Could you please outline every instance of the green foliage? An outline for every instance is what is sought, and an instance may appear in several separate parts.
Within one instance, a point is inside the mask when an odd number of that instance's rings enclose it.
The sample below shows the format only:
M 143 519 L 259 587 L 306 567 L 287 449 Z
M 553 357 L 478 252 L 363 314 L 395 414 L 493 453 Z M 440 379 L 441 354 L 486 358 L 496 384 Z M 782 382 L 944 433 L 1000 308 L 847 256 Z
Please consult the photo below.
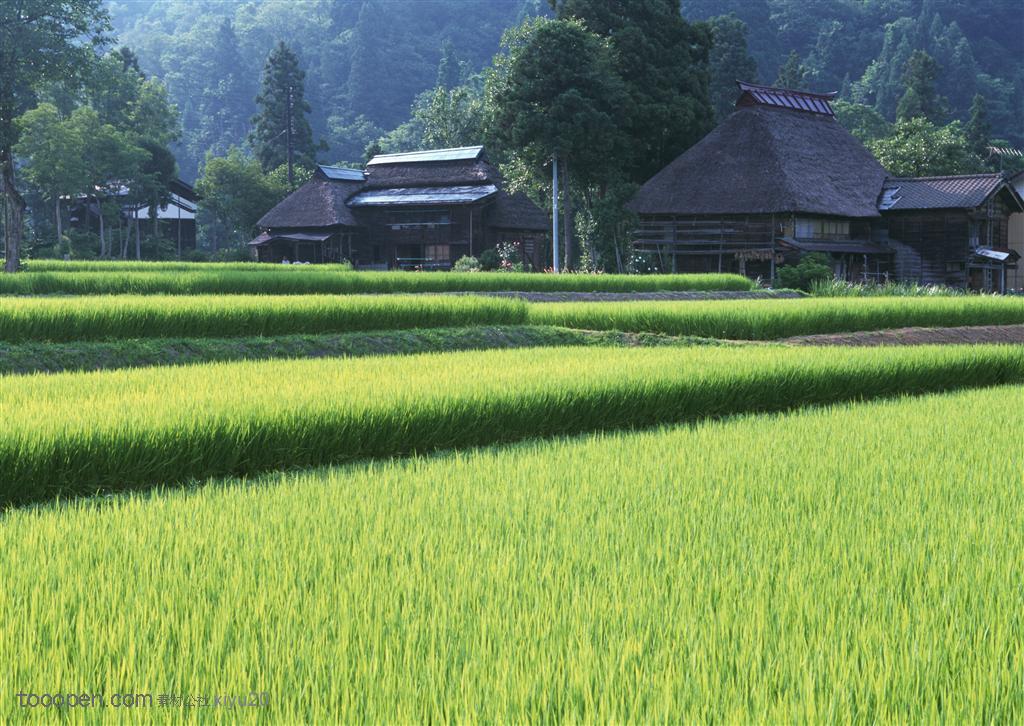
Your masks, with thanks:
M 971 173 L 983 169 L 983 162 L 972 152 L 970 144 L 959 123 L 955 121 L 943 127 L 938 127 L 922 116 L 896 123 L 891 136 L 867 142 L 868 147 L 883 166 L 894 176 L 927 176 Z
M 463 273 L 468 272 L 480 272 L 482 268 L 479 260 L 473 256 L 466 256 L 464 255 L 455 262 L 452 268 L 452 272 L 459 272 Z
M 941 348 L 835 349 L 826 357 L 811 347 L 591 349 L 585 357 L 571 347 L 363 359 L 227 363 L 94 373 L 0 378 L 0 392 L 8 425 L 0 435 L 0 505 L 64 496 L 169 484 L 220 475 L 243 474 L 447 448 L 485 445 L 530 437 L 564 435 L 599 429 L 648 426 L 865 398 L 1024 382 L 1024 351 L 1013 346 L 966 346 Z M 509 301 L 462 299 L 414 301 L 420 319 L 451 324 L 470 310 L 485 311 L 492 322 L 523 306 Z M 365 303 L 397 324 L 399 301 Z M 405 325 L 418 325 L 408 308 Z M 254 386 L 253 381 L 273 381 L 273 386 Z M 131 446 L 122 444 L 130 431 Z
M 882 284 L 872 283 L 853 283 L 834 279 L 812 283 L 810 291 L 814 297 L 923 297 L 946 296 L 961 296 L 969 293 L 962 288 L 951 288 L 940 285 L 922 285 L 911 282 L 887 282 Z
M 384 152 L 410 151 L 428 148 L 448 148 L 480 144 L 483 140 L 485 120 L 482 89 L 478 81 L 471 84 L 449 87 L 439 86 L 420 95 L 412 107 L 410 120 L 390 132 L 379 140 L 380 150 Z
M 801 61 L 800 55 L 794 50 L 790 52 L 786 61 L 780 69 L 779 74 L 775 81 L 775 86 L 790 89 L 804 89 L 806 85 L 807 70 Z
M 823 298 L 727 301 L 647 302 L 547 303 L 529 307 L 529 318 L 532 323 L 595 330 L 612 330 L 748 340 L 768 340 L 808 334 L 849 332 L 904 327 L 950 327 L 980 325 L 1024 324 L 1024 298 L 983 296 L 920 298 L 869 297 L 848 299 Z
M 988 155 L 987 147 L 989 146 L 991 135 L 991 126 L 988 119 L 987 103 L 984 96 L 979 94 L 974 97 L 970 111 L 970 117 L 965 129 L 966 140 L 972 153 L 983 159 Z
M 796 265 L 784 265 L 778 268 L 777 273 L 778 287 L 810 291 L 814 285 L 832 279 L 834 275 L 830 255 L 823 253 L 810 253 L 802 256 Z
M 264 66 L 260 91 L 256 99 L 260 110 L 252 120 L 253 127 L 249 139 L 263 170 L 268 171 L 288 162 L 288 122 L 291 117 L 291 131 L 290 136 L 295 164 L 308 167 L 315 167 L 317 150 L 307 115 L 312 110 L 305 98 L 305 73 L 299 66 L 299 59 L 282 40 L 270 53 Z
M 202 198 L 200 202 L 200 214 L 206 240 L 213 249 L 239 245 L 251 239 L 255 232 L 256 221 L 289 193 L 286 171 L 264 174 L 259 161 L 246 155 L 238 147 L 232 147 L 224 157 L 207 156 L 202 175 L 196 184 L 196 191 Z
M 709 55 L 709 66 L 710 100 L 719 123 L 732 113 L 738 93 L 735 81 L 739 80 L 756 83 L 758 79 L 757 64 L 749 54 L 747 44 L 748 26 L 734 14 L 712 17 L 708 22 L 712 36 L 712 45 Z
M 934 123 L 941 123 L 947 114 L 945 101 L 938 96 L 935 85 L 939 70 L 938 63 L 924 50 L 915 50 L 907 61 L 902 80 L 906 90 L 896 109 L 896 118 L 901 121 L 922 117 Z
M 498 269 L 501 263 L 501 260 L 496 249 L 490 248 L 482 251 L 479 256 L 479 259 L 481 270 L 486 271 L 492 271 Z
M 868 105 L 840 100 L 836 100 L 832 104 L 838 121 L 864 144 L 888 136 L 892 131 L 892 125 L 876 110 Z

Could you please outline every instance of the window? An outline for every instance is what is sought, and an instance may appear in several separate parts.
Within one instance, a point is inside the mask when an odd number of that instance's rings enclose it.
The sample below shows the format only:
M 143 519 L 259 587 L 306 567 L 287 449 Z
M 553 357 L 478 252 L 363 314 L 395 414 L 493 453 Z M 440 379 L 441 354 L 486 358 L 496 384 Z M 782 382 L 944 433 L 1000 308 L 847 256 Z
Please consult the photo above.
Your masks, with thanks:
M 451 224 L 451 217 L 448 210 L 426 209 L 412 209 L 408 210 L 393 210 L 387 216 L 386 222 L 393 230 L 433 228 L 440 226 L 446 226 Z
M 426 245 L 424 249 L 425 253 L 424 256 L 426 260 L 433 261 L 446 261 L 450 260 L 450 254 L 449 245 L 445 244 L 439 244 L 435 245 Z
M 850 235 L 850 222 L 846 220 L 816 219 L 798 218 L 796 222 L 795 237 L 799 239 L 848 239 Z

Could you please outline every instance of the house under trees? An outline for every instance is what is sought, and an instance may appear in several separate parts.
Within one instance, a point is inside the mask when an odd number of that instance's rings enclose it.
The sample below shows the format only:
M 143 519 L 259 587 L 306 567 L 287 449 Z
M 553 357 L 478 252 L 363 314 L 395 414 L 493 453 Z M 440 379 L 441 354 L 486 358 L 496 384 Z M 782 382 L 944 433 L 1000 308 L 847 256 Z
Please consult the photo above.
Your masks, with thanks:
M 474 256 L 503 242 L 515 245 L 528 268 L 541 269 L 547 264 L 546 232 L 550 225 L 548 216 L 524 195 L 505 192 L 499 171 L 488 161 L 481 146 L 374 156 L 363 170 L 319 166 L 310 180 L 263 216 L 257 224 L 263 232 L 249 243 L 257 260 L 267 262 L 335 262 L 347 260 L 362 269 L 449 269 L 454 261 L 465 255 Z
M 829 255 L 837 278 L 855 281 L 902 280 L 1001 292 L 1012 287 L 1020 254 L 1009 246 L 1010 215 L 1024 212 L 1022 197 L 1002 174 L 917 178 L 890 178 L 871 153 L 836 120 L 830 101 L 836 96 L 740 83 L 736 110 L 718 127 L 644 184 L 629 205 L 640 220 L 634 235 L 634 247 L 653 256 L 663 270 L 683 272 L 729 271 L 773 280 L 776 267 L 813 251 Z

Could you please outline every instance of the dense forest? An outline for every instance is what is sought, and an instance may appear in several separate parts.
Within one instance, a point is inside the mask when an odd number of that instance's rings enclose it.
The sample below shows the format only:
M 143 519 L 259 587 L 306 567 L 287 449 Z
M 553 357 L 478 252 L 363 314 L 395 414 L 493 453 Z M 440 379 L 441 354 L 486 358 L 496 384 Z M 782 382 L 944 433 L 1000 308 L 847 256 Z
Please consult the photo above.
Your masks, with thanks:
M 193 180 L 208 149 L 219 154 L 244 141 L 253 114 L 261 70 L 272 47 L 282 40 L 295 52 L 306 75 L 306 99 L 314 138 L 327 144 L 320 160 L 358 162 L 367 145 L 406 121 L 417 95 L 437 85 L 439 73 L 469 76 L 486 67 L 497 50 L 502 32 L 529 16 L 553 12 L 546 0 L 426 0 L 408 3 L 373 0 L 314 0 L 307 2 L 204 0 L 110 1 L 108 5 L 119 42 L 132 48 L 145 72 L 162 79 L 180 112 L 183 134 L 176 152 L 183 177 Z M 892 122 L 903 90 L 902 69 L 914 50 L 925 50 L 938 62 L 937 90 L 947 103 L 947 119 L 968 120 L 974 95 L 985 97 L 993 136 L 1024 146 L 1024 22 L 1018 0 L 682 0 L 682 14 L 691 21 L 708 21 L 732 14 L 740 21 L 757 80 L 774 83 L 792 51 L 798 56 L 805 86 L 812 90 L 841 92 L 841 98 L 871 106 Z

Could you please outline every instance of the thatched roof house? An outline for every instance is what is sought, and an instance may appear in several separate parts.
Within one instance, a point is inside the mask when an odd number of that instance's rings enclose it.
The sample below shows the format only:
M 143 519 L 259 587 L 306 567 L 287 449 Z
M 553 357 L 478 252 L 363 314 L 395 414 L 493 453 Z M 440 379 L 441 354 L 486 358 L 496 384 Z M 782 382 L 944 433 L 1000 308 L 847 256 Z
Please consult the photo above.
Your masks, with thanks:
M 1015 267 L 1016 255 L 1006 253 L 1005 218 L 1020 201 L 1007 195 L 1001 174 L 934 179 L 888 179 L 885 170 L 865 147 L 836 120 L 831 104 L 834 95 L 740 83 L 736 110 L 714 130 L 644 184 L 629 205 L 641 219 L 633 241 L 638 250 L 650 253 L 661 268 L 677 271 L 732 271 L 774 279 L 776 266 L 810 252 L 829 254 L 837 277 L 868 281 L 892 277 L 986 289 L 1004 289 L 1005 271 Z M 911 224 L 903 220 L 909 210 L 916 212 Z M 980 238 L 992 251 L 976 250 Z
M 250 243 L 257 251 L 258 259 L 268 261 L 331 261 L 347 259 L 358 265 L 370 267 L 447 268 L 460 256 L 476 254 L 503 241 L 518 244 L 526 261 L 540 267 L 544 234 L 548 227 L 547 215 L 523 195 L 506 194 L 499 171 L 488 161 L 482 146 L 476 146 L 375 156 L 367 163 L 365 171 L 319 166 L 312 179 L 266 214 L 258 223 L 264 232 Z

